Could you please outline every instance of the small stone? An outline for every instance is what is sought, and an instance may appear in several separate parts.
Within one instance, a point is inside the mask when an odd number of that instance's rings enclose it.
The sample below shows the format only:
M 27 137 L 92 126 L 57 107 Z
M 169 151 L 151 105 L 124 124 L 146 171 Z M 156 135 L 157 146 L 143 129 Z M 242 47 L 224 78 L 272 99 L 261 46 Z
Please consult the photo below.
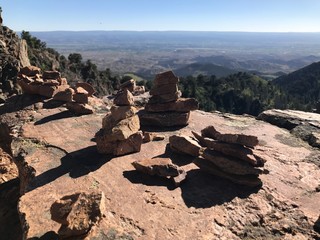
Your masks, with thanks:
M 123 106 L 134 105 L 134 98 L 131 92 L 126 89 L 127 90 L 121 91 L 119 92 L 114 99 L 114 104 L 118 106 Z
M 142 132 L 140 131 L 138 132 L 133 134 L 127 139 L 120 141 L 117 142 L 116 146 L 113 151 L 113 155 L 118 156 L 127 154 L 132 153 L 138 152 L 141 150 L 141 146 L 143 139 Z
M 143 135 L 143 142 L 146 143 L 152 141 L 161 141 L 165 139 L 165 136 L 164 135 L 160 135 L 153 133 L 148 132 L 144 132 Z
M 182 182 L 186 180 L 187 174 L 183 169 L 179 169 L 179 175 L 175 177 L 172 177 L 172 178 L 174 182 L 176 187 L 179 187 L 180 186 Z
M 89 83 L 83 82 L 79 82 L 77 83 L 76 84 L 76 88 L 80 87 L 86 91 L 89 97 L 91 97 L 95 92 L 94 88 Z
M 83 94 L 88 95 L 88 92 L 83 88 L 78 86 L 77 88 L 76 86 L 76 91 L 75 92 L 79 94 Z
M 66 106 L 68 110 L 77 114 L 81 115 L 92 114 L 94 111 L 92 107 L 90 105 L 81 103 L 71 102 L 67 102 Z
M 149 104 L 153 104 L 164 103 L 177 101 L 182 95 L 181 91 L 177 91 L 177 92 L 169 94 L 158 95 L 154 96 L 151 97 L 148 102 Z
M 129 90 L 130 92 L 134 92 L 134 91 L 136 87 L 136 81 L 133 79 L 131 79 L 127 81 L 120 85 L 120 89 L 123 90 Z
M 73 100 L 78 103 L 82 103 L 87 104 L 88 102 L 88 94 L 86 93 L 75 93 L 73 96 Z
M 54 95 L 53 98 L 55 100 L 66 102 L 70 102 L 72 101 L 72 97 L 74 93 L 74 90 L 71 88 L 69 88 L 64 91 L 59 92 Z

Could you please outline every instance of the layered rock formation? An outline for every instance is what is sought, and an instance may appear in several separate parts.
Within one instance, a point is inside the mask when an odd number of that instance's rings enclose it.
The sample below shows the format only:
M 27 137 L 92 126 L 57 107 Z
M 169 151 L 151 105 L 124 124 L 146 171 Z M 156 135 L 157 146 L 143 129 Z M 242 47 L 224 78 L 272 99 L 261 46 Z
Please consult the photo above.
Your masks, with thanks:
M 157 74 L 155 78 L 153 83 L 153 87 L 150 92 L 151 97 L 145 107 L 145 112 L 141 112 L 140 119 L 142 125 L 149 126 L 169 127 L 176 126 L 184 126 L 188 124 L 189 119 L 190 115 L 190 111 L 198 109 L 198 103 L 195 99 L 187 98 L 181 98 L 181 93 L 178 89 L 178 79 L 171 70 L 160 74 Z
M 141 131 L 139 131 L 140 127 L 140 123 L 139 118 L 136 114 L 137 110 L 134 106 L 133 96 L 129 90 L 125 90 L 118 93 L 114 100 L 115 105 L 111 107 L 111 112 L 106 115 L 103 119 L 102 124 L 102 129 L 96 133 L 95 137 L 96 139 L 98 152 L 105 154 L 112 154 L 116 156 L 127 154 L 140 151 L 141 146 L 143 139 L 143 135 Z
M 20 89 L 16 82 L 16 77 L 21 67 L 29 66 L 30 64 L 27 51 L 27 45 L 25 40 L 21 40 L 16 33 L 7 27 L 1 25 L 0 28 L 0 103 L 4 102 L 6 98 L 10 95 L 15 93 L 19 93 Z
M 254 148 L 258 143 L 257 137 L 252 135 L 239 134 L 221 133 L 212 126 L 208 126 L 201 131 L 201 136 L 193 131 L 193 133 L 201 145 L 207 149 L 201 152 L 200 157 L 194 160 L 194 162 L 200 169 L 221 177 L 228 179 L 233 182 L 254 187 L 262 185 L 259 175 L 263 173 L 262 167 L 265 165 L 266 160 L 260 156 Z

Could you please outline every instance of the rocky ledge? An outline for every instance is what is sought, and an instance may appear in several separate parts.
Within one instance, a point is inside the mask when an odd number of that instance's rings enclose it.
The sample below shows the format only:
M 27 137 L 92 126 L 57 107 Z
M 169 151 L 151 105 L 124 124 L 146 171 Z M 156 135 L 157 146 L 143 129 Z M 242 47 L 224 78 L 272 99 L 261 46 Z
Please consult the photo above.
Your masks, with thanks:
M 319 188 L 320 171 L 319 167 L 320 151 L 291 134 L 288 130 L 245 116 L 197 111 L 191 113 L 188 126 L 178 129 L 166 129 L 161 132 L 165 140 L 142 143 L 140 152 L 118 157 L 98 153 L 94 136 L 101 127 L 101 122 L 106 113 L 77 116 L 70 115 L 65 107 L 50 109 L 34 109 L 2 114 L 0 118 L 1 146 L 12 152 L 19 170 L 21 196 L 18 205 L 18 213 L 20 218 L 24 239 L 53 239 L 73 233 L 77 233 L 76 239 L 311 239 L 320 237 L 315 230 L 319 230 L 320 196 Z M 182 135 L 191 136 L 192 132 L 200 132 L 212 124 L 219 133 L 228 133 L 254 135 L 260 140 L 257 146 L 262 157 L 267 159 L 263 167 L 269 172 L 260 176 L 262 185 L 249 188 L 200 170 L 193 162 L 196 157 L 178 154 L 169 147 L 169 138 L 174 135 Z M 132 163 L 146 159 L 160 159 L 170 159 L 167 164 L 172 165 L 174 169 L 188 173 L 186 178 L 178 188 L 171 179 L 144 174 L 136 170 Z M 80 222 L 76 216 L 84 216 Z

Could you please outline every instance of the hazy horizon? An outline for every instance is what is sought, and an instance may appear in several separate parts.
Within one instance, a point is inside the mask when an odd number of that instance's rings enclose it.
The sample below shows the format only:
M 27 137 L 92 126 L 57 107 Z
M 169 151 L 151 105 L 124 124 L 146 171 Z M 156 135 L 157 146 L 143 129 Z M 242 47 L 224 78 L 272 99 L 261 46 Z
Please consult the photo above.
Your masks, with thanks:
M 316 0 L 275 0 L 263 1 L 241 0 L 227 0 L 223 1 L 211 0 L 177 0 L 173 1 L 167 0 L 158 1 L 138 0 L 99 1 L 85 0 L 52 1 L 32 0 L 28 1 L 18 0 L 3 0 L 0 4 L 2 8 L 3 24 L 16 31 L 71 31 L 172 31 L 229 32 L 296 33 L 320 33 L 319 21 L 320 1 Z

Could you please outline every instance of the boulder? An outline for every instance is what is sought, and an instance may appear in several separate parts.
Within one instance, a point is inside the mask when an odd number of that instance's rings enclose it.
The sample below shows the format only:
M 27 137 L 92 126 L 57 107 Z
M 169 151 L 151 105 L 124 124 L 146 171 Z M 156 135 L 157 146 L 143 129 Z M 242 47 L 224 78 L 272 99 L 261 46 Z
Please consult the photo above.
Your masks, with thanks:
M 188 136 L 180 135 L 174 135 L 169 137 L 169 140 L 170 148 L 175 152 L 190 155 L 196 157 L 198 157 L 200 153 L 201 148 L 202 148 L 196 140 Z
M 81 115 L 92 114 L 94 111 L 92 107 L 90 105 L 81 103 L 73 102 L 67 102 L 66 106 L 68 110 L 75 113 L 76 114 Z
M 239 134 L 235 134 L 221 133 L 214 128 L 212 125 L 205 128 L 201 131 L 202 136 L 205 137 L 214 139 L 222 142 L 239 144 L 242 145 L 250 147 L 254 147 L 254 146 L 258 145 L 258 138 L 255 136 L 251 135 Z
M 152 113 L 145 112 L 141 112 L 139 116 L 140 117 L 141 125 L 148 126 L 168 127 L 177 126 L 184 126 L 188 125 L 188 121 L 190 116 L 190 112 L 183 113 L 175 112 Z
M 153 86 L 158 86 L 170 84 L 177 84 L 179 82 L 179 78 L 175 76 L 175 75 L 172 71 L 168 71 L 156 75 L 156 76 L 153 83 L 155 85 Z
M 61 78 L 61 76 L 60 72 L 56 71 L 44 71 L 42 75 L 42 77 L 44 80 L 49 79 L 53 79 L 57 80 Z
M 96 225 L 102 218 L 105 211 L 105 197 L 103 192 L 93 192 L 89 193 L 81 192 L 80 193 L 76 193 L 64 197 L 59 200 L 55 201 L 51 206 L 50 211 L 52 220 L 53 220 L 61 224 L 61 226 L 58 232 L 60 238 L 64 239 L 71 237 L 75 237 L 88 234 L 92 227 Z
M 114 104 L 120 106 L 134 105 L 134 98 L 132 94 L 128 89 L 121 91 L 115 96 L 114 100 Z
M 153 104 L 150 104 L 150 103 L 145 106 L 145 110 L 149 112 L 171 112 L 169 111 L 178 112 L 187 112 L 193 110 L 197 110 L 199 106 L 198 101 L 192 98 L 180 98 L 176 101 L 172 102 Z

